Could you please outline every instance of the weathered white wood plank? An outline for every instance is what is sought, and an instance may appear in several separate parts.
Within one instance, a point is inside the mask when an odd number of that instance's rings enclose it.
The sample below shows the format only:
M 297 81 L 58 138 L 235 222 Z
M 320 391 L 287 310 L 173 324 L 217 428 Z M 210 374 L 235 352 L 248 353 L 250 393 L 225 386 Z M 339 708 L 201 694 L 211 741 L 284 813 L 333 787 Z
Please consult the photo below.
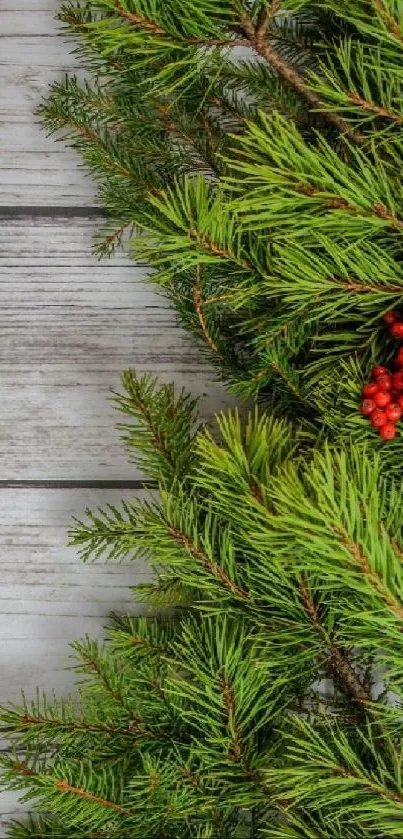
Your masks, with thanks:
M 69 642 L 88 634 L 92 637 L 105 638 L 104 626 L 111 610 L 141 613 L 142 607 L 135 603 L 128 587 L 148 579 L 150 575 L 144 562 L 117 564 L 82 564 L 74 549 L 66 547 L 67 531 L 73 516 L 82 516 L 86 507 L 104 506 L 108 503 L 119 504 L 124 493 L 118 491 L 30 489 L 0 489 L 0 544 L 1 566 L 0 611 L 0 704 L 19 700 L 22 687 L 28 697 L 34 697 L 37 687 L 63 695 L 74 689 L 75 677 L 71 667 Z M 22 817 L 29 807 L 18 802 L 18 793 L 0 793 L 0 838 L 4 839 L 8 822 L 13 818 Z M 0 747 L 4 748 L 4 742 L 0 737 Z
M 222 385 L 214 381 L 211 369 L 202 363 L 199 351 L 176 324 L 174 314 L 150 284 L 145 283 L 146 269 L 133 263 L 122 253 L 100 263 L 91 253 L 91 239 L 103 220 L 76 218 L 38 219 L 10 219 L 2 219 L 0 226 L 0 459 L 3 479 L 33 480 L 82 479 L 134 479 L 139 477 L 129 463 L 115 428 L 118 416 L 109 399 L 110 387 L 119 388 L 119 373 L 131 365 L 141 371 L 150 370 L 164 381 L 173 381 L 202 396 L 201 411 L 205 418 L 230 401 Z
M 94 204 L 95 189 L 89 178 L 85 179 L 79 167 L 79 156 L 65 149 L 63 143 L 56 144 L 53 139 L 47 137 L 38 122 L 35 111 L 53 81 L 62 79 L 67 70 L 77 70 L 79 65 L 72 53 L 74 45 L 72 40 L 58 34 L 60 28 L 53 18 L 60 5 L 59 0 L 28 0 L 16 4 L 15 9 L 8 0 L 4 10 L 1 3 L 0 45 L 0 206 L 14 205 L 37 206 L 45 205 L 64 206 L 89 205 Z
M 34 694 L 36 686 L 66 692 L 74 682 L 74 675 L 68 669 L 69 642 L 86 634 L 102 637 L 106 617 L 111 610 L 124 611 L 128 609 L 140 611 L 139 604 L 134 605 L 128 586 L 149 578 L 149 570 L 144 562 L 118 564 L 102 563 L 83 565 L 74 549 L 66 546 L 68 540 L 67 531 L 73 516 L 82 517 L 86 507 L 95 508 L 110 503 L 118 505 L 124 493 L 120 490 L 0 488 L 0 544 L 1 566 L 0 609 L 0 702 L 18 698 L 21 686 L 29 696 Z M 126 491 L 126 499 L 135 495 Z
M 1 839 L 5 839 L 7 835 L 7 828 L 11 820 L 24 821 L 24 816 L 27 810 L 27 805 L 18 802 L 17 793 L 0 793 L 0 835 Z

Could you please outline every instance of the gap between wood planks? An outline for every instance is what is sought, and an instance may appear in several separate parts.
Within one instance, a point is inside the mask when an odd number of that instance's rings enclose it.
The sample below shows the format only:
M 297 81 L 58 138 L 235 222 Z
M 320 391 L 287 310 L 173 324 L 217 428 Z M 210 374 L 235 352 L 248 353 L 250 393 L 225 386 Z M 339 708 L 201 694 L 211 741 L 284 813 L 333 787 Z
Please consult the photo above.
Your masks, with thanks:
M 108 214 L 106 210 L 101 207 L 93 206 L 41 206 L 29 205 L 25 206 L 15 205 L 13 206 L 0 206 L 0 219 L 11 218 L 24 218 L 28 217 L 39 218 L 66 218 L 108 218 Z
M 131 480 L 113 480 L 109 479 L 79 480 L 43 480 L 5 479 L 0 481 L 0 489 L 48 489 L 52 490 L 61 489 L 99 489 L 103 490 L 116 489 L 138 491 L 146 487 L 155 486 L 151 481 Z M 0 206 L 0 221 L 11 219 L 19 220 L 28 218 L 41 219 L 51 219 L 55 220 L 79 218 L 87 219 L 98 218 L 108 218 L 108 213 L 104 208 L 97 206 L 34 206 L 29 205 L 23 206 L 16 205 L 14 206 Z M 141 267 L 142 263 L 136 263 L 137 267 Z
M 140 490 L 146 487 L 150 487 L 157 486 L 152 481 L 144 480 L 119 480 L 103 479 L 85 480 L 37 480 L 33 479 L 27 480 L 20 480 L 16 479 L 10 480 L 0 480 L 0 489 L 94 489 L 106 489 Z

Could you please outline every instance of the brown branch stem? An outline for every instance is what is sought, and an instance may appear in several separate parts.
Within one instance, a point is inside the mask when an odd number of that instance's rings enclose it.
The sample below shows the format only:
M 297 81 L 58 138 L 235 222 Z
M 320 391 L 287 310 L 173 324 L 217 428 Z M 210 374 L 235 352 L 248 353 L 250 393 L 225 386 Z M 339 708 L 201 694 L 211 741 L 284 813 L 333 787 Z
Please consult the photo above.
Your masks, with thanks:
M 326 109 L 326 105 L 315 92 L 311 90 L 302 76 L 295 70 L 293 66 L 284 59 L 267 38 L 266 19 L 262 25 L 256 27 L 250 15 L 246 13 L 243 17 L 242 22 L 243 29 L 251 46 L 278 74 L 282 78 L 301 95 L 312 109 L 320 112 L 325 120 L 333 124 L 342 134 L 347 134 L 356 144 L 361 144 L 364 139 L 363 135 L 353 129 L 349 123 L 332 111 Z
M 354 204 L 339 196 L 331 196 L 324 194 L 322 189 L 319 184 L 298 182 L 292 185 L 296 192 L 305 195 L 319 198 L 328 209 L 339 210 L 343 210 L 357 215 L 374 216 L 390 223 L 390 226 L 403 230 L 403 220 L 398 217 L 391 212 L 381 203 L 375 203 L 372 207 L 370 211 L 366 211 Z
M 245 270 L 255 272 L 254 266 L 247 260 L 241 257 L 237 257 L 234 253 L 224 248 L 216 243 L 206 236 L 201 236 L 196 228 L 193 227 L 189 229 L 189 237 L 200 245 L 204 249 L 216 257 L 232 261 L 237 264 Z
M 360 97 L 354 93 L 349 93 L 348 98 L 351 103 L 356 105 L 364 110 L 374 113 L 377 116 L 399 123 L 403 123 L 403 115 L 379 105 L 373 102 Z
M 110 734 L 115 736 L 118 735 L 129 736 L 133 733 L 126 729 L 119 727 L 116 728 L 100 724 L 88 724 L 77 721 L 67 721 L 47 718 L 41 715 L 35 717 L 28 714 L 21 718 L 21 723 L 26 727 L 31 727 L 46 725 L 58 727 L 75 731 L 81 731 Z
M 386 789 L 367 778 L 364 779 L 363 776 L 352 770 L 341 767 L 339 769 L 335 769 L 332 774 L 337 777 L 349 778 L 358 780 L 361 788 L 368 790 L 368 791 L 377 795 L 383 799 L 403 806 L 403 795 Z
M 299 588 L 302 601 L 313 625 L 319 634 L 324 640 L 328 648 L 329 654 L 326 659 L 326 668 L 330 676 L 338 687 L 348 694 L 355 703 L 360 706 L 371 702 L 371 698 L 360 681 L 345 651 L 340 647 L 334 644 L 321 620 L 319 610 L 312 598 L 305 580 L 301 580 Z
M 233 736 L 231 748 L 229 749 L 228 756 L 230 760 L 236 762 L 241 758 L 241 749 L 239 733 L 235 725 L 235 702 L 232 687 L 229 681 L 225 678 L 221 676 L 219 683 L 224 702 L 227 721 L 232 731 Z
M 152 436 L 152 442 L 154 446 L 165 458 L 167 462 L 172 469 L 175 469 L 175 462 L 170 452 L 167 448 L 164 440 L 159 433 L 156 427 L 151 413 L 141 396 L 141 391 L 138 382 L 133 382 L 133 395 L 136 400 L 136 406 L 140 411 L 149 426 Z
M 193 292 L 193 300 L 197 316 L 206 341 L 212 351 L 216 353 L 218 352 L 218 348 L 208 331 L 206 321 L 203 312 L 203 302 L 200 289 L 200 278 L 201 270 L 199 264 L 196 269 L 196 280 Z
M 55 786 L 60 792 L 73 794 L 86 800 L 91 801 L 99 805 L 110 809 L 123 815 L 129 816 L 133 815 L 132 811 L 127 809 L 116 803 L 104 798 L 98 796 L 88 791 L 81 787 L 76 787 L 71 785 L 66 781 L 63 780 L 55 782 Z
M 128 222 L 124 222 L 120 227 L 115 230 L 110 234 L 104 238 L 103 243 L 108 247 L 114 246 L 116 242 L 119 242 L 124 232 L 129 228 L 133 228 L 133 220 Z
M 382 0 L 372 0 L 372 4 L 385 24 L 390 33 L 398 40 L 403 44 L 403 33 L 400 28 L 396 20 L 387 12 Z
M 137 13 L 124 9 L 119 0 L 115 0 L 114 7 L 117 14 L 126 21 L 137 27 L 145 30 L 153 35 L 167 38 L 172 37 L 168 32 L 153 21 Z M 204 38 L 183 38 L 184 43 L 194 46 L 203 46 L 207 47 L 226 46 L 234 47 L 243 46 L 249 46 L 248 40 L 244 38 L 243 39 L 219 38 L 214 39 Z
M 343 546 L 348 552 L 358 566 L 361 572 L 389 609 L 400 621 L 403 620 L 403 604 L 399 602 L 397 598 L 390 593 L 380 576 L 376 572 L 371 569 L 368 559 L 363 551 L 358 544 L 349 540 L 348 534 L 339 528 L 335 527 L 335 531 L 341 540 Z
M 283 380 L 287 386 L 298 400 L 303 404 L 310 408 L 311 407 L 309 402 L 295 384 L 289 379 L 284 371 L 278 363 L 272 362 L 270 366 Z M 264 375 L 264 372 L 267 372 L 267 368 L 259 375 Z M 254 378 L 258 378 L 258 376 Z
M 213 562 L 205 552 L 194 544 L 190 537 L 171 525 L 169 531 L 174 540 L 183 548 L 187 550 L 191 555 L 200 562 L 204 569 L 220 580 L 224 587 L 232 594 L 244 600 L 249 599 L 249 593 L 228 577 L 224 570 L 217 563 Z

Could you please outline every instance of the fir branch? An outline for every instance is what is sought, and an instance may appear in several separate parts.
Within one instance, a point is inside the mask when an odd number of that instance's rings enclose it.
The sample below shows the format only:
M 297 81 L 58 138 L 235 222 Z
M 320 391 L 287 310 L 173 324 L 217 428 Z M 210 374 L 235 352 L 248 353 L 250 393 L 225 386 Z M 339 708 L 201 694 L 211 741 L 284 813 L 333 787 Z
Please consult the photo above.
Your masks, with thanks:
M 54 783 L 55 788 L 63 794 L 70 794 L 91 802 L 103 808 L 110 809 L 119 814 L 125 816 L 133 816 L 133 812 L 130 810 L 114 802 L 96 795 L 81 787 L 75 787 L 65 780 L 61 780 Z
M 371 3 L 376 10 L 389 31 L 394 37 L 398 41 L 403 44 L 403 32 L 398 23 L 392 15 L 388 13 L 386 4 L 381 0 L 370 0 Z
M 397 112 L 360 97 L 357 93 L 349 92 L 347 95 L 350 102 L 366 111 L 370 112 L 377 116 L 393 121 L 399 124 L 403 123 L 403 114 Z
M 218 351 L 218 347 L 210 335 L 207 328 L 206 320 L 203 313 L 203 308 L 206 302 L 202 299 L 200 283 L 201 268 L 199 264 L 196 268 L 196 280 L 193 292 L 193 298 L 196 314 L 206 341 L 211 350 L 216 354 Z
M 246 259 L 239 256 L 233 250 L 227 249 L 206 235 L 201 235 L 199 231 L 194 227 L 190 227 L 188 232 L 189 238 L 198 244 L 204 250 L 209 254 L 216 258 L 233 262 L 241 268 L 249 272 L 250 271 L 254 272 L 255 270 L 254 266 Z
M 223 698 L 226 712 L 227 722 L 230 728 L 232 736 L 232 743 L 228 752 L 228 756 L 230 760 L 236 762 L 240 759 L 242 752 L 240 741 L 240 736 L 235 723 L 235 700 L 231 684 L 226 678 L 220 677 L 219 683 Z
M 351 140 L 360 145 L 364 142 L 363 135 L 352 129 L 350 124 L 333 112 L 326 109 L 325 105 L 299 74 L 292 65 L 288 63 L 267 39 L 266 20 L 261 30 L 255 26 L 253 20 L 249 14 L 245 13 L 242 19 L 242 25 L 250 44 L 285 81 L 301 95 L 312 109 L 319 111 L 324 118 L 335 126 L 341 133 L 349 136 Z
M 271 0 L 270 5 L 263 5 L 258 15 L 255 33 L 256 40 L 263 43 L 267 36 L 273 19 L 280 8 L 280 4 L 281 0 Z
M 80 662 L 79 668 L 81 671 L 83 661 L 86 669 L 87 668 L 95 674 L 105 689 L 111 696 L 115 702 L 119 704 L 123 708 L 125 712 L 129 712 L 128 704 L 120 692 L 113 687 L 104 669 L 94 654 L 97 648 L 90 644 L 88 639 L 86 646 L 82 643 L 77 643 L 73 644 L 73 648 L 79 656 Z M 140 721 L 136 720 L 136 723 Z
M 197 400 L 193 399 L 182 391 L 176 393 L 172 385 L 157 386 L 157 380 L 148 374 L 138 377 L 134 370 L 126 370 L 121 377 L 124 390 L 123 394 L 114 394 L 114 400 L 120 411 L 136 423 L 122 423 L 118 426 L 123 432 L 123 438 L 132 456 L 133 462 L 141 468 L 149 477 L 161 481 L 163 474 L 169 481 L 190 469 L 192 456 L 192 442 L 197 424 Z
M 133 732 L 127 729 L 120 727 L 115 727 L 105 724 L 98 724 L 83 722 L 79 720 L 73 721 L 68 721 L 61 719 L 50 718 L 43 715 L 34 716 L 31 714 L 26 714 L 19 718 L 19 723 L 22 729 L 29 728 L 36 728 L 40 729 L 44 727 L 54 727 L 58 729 L 73 732 L 84 732 L 105 734 L 109 736 L 121 736 L 132 737 Z
M 137 13 L 125 9 L 118 0 L 114 0 L 114 7 L 119 16 L 130 23 L 156 36 L 169 37 L 169 33 L 153 21 L 142 16 Z M 221 39 L 201 38 L 184 37 L 184 41 L 191 46 L 202 47 L 240 47 L 248 45 L 248 39 L 243 39 L 225 38 Z
M 154 35 L 158 35 L 167 36 L 165 30 L 159 26 L 153 21 L 148 19 L 137 13 L 129 11 L 130 10 L 124 8 L 118 0 L 114 0 L 114 8 L 120 17 L 136 26 L 138 26 L 150 32 Z
M 250 596 L 248 592 L 237 584 L 228 576 L 220 565 L 212 560 L 205 551 L 195 545 L 189 536 L 175 527 L 169 526 L 169 533 L 175 542 L 199 562 L 205 571 L 217 578 L 227 591 L 233 595 L 243 600 L 248 600 Z
M 325 660 L 325 668 L 337 686 L 341 688 L 361 709 L 363 705 L 371 704 L 371 697 L 365 689 L 358 677 L 345 651 L 334 643 L 325 627 L 321 622 L 319 611 L 310 594 L 306 582 L 302 579 L 299 586 L 301 597 L 308 614 L 315 628 L 319 634 L 325 641 L 327 649 Z
M 335 525 L 334 530 L 341 540 L 343 546 L 348 552 L 363 574 L 370 584 L 388 607 L 400 621 L 403 620 L 403 605 L 391 593 L 379 575 L 372 570 L 367 557 L 359 544 L 351 542 L 347 532 L 336 526 Z

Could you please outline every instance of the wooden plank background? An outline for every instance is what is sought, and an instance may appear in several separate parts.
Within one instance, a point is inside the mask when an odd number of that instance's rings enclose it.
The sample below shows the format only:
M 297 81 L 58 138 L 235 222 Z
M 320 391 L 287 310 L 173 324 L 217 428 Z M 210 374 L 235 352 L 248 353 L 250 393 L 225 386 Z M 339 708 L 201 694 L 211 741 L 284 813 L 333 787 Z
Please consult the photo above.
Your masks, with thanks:
M 134 482 L 130 492 L 138 491 L 140 477 L 129 464 L 114 427 L 117 417 L 108 399 L 109 389 L 118 387 L 119 371 L 130 365 L 157 373 L 164 382 L 172 380 L 202 397 L 202 414 L 206 417 L 229 401 L 194 347 L 178 327 L 163 298 L 145 283 L 147 267 L 134 264 L 121 252 L 110 261 L 98 262 L 91 254 L 91 241 L 102 223 L 91 182 L 80 167 L 78 157 L 44 135 L 33 113 L 51 82 L 76 65 L 53 20 L 58 0 L 0 0 L 0 464 L 0 536 L 1 558 L 0 617 L 0 703 L 18 699 L 21 686 L 32 696 L 37 685 L 67 693 L 74 679 L 66 667 L 70 641 L 87 633 L 100 636 L 109 610 L 123 610 L 133 605 L 128 587 L 148 576 L 145 565 L 82 565 L 76 553 L 66 546 L 66 531 L 72 516 L 82 514 L 85 507 L 116 503 L 130 491 L 121 482 Z M 0 838 L 11 815 L 22 809 L 13 794 L 0 795 Z

